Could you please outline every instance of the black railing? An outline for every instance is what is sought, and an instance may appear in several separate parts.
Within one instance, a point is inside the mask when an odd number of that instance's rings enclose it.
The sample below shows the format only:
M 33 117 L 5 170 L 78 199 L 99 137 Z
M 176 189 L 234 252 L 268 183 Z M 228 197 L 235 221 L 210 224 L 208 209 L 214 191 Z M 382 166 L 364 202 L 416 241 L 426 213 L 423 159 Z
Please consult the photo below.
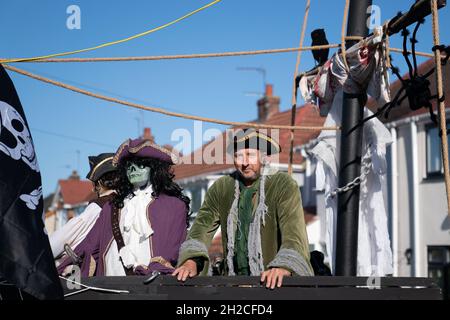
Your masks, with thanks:
M 443 299 L 446 300 L 450 300 L 450 263 L 449 263 L 445 265 L 444 264 L 442 272 L 443 276 L 442 278 L 443 282 L 442 285 Z
M 355 277 L 289 277 L 284 279 L 282 287 L 271 290 L 262 285 L 259 277 L 246 277 L 242 276 L 228 277 L 219 276 L 209 277 L 198 277 L 188 280 L 184 283 L 180 283 L 173 276 L 160 276 L 146 286 L 143 282 L 147 277 L 132 276 L 128 277 L 102 277 L 84 278 L 80 281 L 85 285 L 102 288 L 129 291 L 129 293 L 122 293 L 118 294 L 89 290 L 67 297 L 67 299 L 124 299 L 185 300 L 313 300 L 344 300 L 348 299 L 369 300 L 442 300 L 442 291 L 433 279 L 426 278 L 383 277 L 379 278 Z M 68 290 L 66 280 L 61 280 L 66 294 L 75 293 L 76 289 Z

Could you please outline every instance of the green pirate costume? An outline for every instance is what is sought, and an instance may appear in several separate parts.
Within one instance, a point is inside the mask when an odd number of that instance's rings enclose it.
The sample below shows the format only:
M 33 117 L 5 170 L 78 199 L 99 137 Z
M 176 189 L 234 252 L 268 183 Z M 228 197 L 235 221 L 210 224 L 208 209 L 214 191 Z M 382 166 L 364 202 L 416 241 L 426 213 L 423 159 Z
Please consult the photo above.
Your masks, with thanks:
M 208 189 L 205 198 L 186 240 L 181 246 L 178 262 L 179 267 L 188 259 L 196 261 L 198 266 L 204 265 L 200 275 L 210 274 L 208 248 L 217 229 L 221 226 L 223 250 L 225 261 L 225 274 L 230 275 L 245 275 L 260 276 L 262 272 L 272 267 L 283 268 L 295 275 L 312 276 L 313 272 L 309 259 L 308 242 L 300 193 L 298 185 L 288 174 L 280 172 L 270 175 L 265 174 L 263 165 L 260 177 L 249 187 L 244 187 L 238 172 L 220 178 Z M 257 149 L 268 155 L 280 152 L 280 146 L 268 136 L 252 129 L 238 132 L 226 151 L 232 155 L 240 149 Z

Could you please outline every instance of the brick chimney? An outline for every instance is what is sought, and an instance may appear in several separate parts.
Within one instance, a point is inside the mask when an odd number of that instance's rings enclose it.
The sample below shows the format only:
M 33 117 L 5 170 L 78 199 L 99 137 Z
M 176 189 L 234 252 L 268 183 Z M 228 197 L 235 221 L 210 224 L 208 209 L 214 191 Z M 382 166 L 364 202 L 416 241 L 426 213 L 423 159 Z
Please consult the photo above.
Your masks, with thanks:
M 152 142 L 154 143 L 155 141 L 155 139 L 151 132 L 151 128 L 144 128 L 144 130 L 142 138 L 144 139 L 148 139 Z
M 257 101 L 258 113 L 258 122 L 263 122 L 268 120 L 275 114 L 279 113 L 279 109 L 280 99 L 279 97 L 273 96 L 273 85 L 267 84 L 265 88 L 265 96 Z
M 73 170 L 71 174 L 68 178 L 70 180 L 80 180 L 80 177 L 77 171 L 75 170 Z

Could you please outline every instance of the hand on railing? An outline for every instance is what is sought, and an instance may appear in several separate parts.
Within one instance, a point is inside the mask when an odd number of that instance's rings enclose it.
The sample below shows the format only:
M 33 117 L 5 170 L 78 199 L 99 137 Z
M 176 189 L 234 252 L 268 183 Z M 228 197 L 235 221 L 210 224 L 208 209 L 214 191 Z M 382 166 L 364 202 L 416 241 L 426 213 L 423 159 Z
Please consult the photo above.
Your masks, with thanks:
M 284 275 L 285 276 L 291 276 L 291 272 L 285 269 L 281 268 L 272 268 L 268 270 L 263 272 L 261 276 L 261 282 L 266 282 L 266 288 L 274 289 L 276 287 L 274 286 L 281 287 Z
M 177 280 L 180 281 L 186 281 L 188 277 L 191 278 L 197 276 L 198 272 L 197 271 L 197 265 L 195 261 L 190 259 L 185 262 L 172 273 L 172 276 L 177 276 Z

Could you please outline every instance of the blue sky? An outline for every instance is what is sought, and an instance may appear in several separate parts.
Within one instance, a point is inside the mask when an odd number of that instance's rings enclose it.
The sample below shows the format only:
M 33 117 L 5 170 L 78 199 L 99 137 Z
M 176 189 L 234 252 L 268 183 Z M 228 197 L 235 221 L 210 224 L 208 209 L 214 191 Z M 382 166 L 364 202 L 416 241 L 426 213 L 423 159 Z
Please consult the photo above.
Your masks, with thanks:
M 270 55 L 186 60 L 131 62 L 43 64 L 33 63 L 16 63 L 17 67 L 96 92 L 131 101 L 181 112 L 233 121 L 246 121 L 256 118 L 256 97 L 245 92 L 263 92 L 262 76 L 256 72 L 237 71 L 237 67 L 259 67 L 267 69 L 267 82 L 274 84 L 274 93 L 281 97 L 281 110 L 290 109 L 292 81 L 296 58 L 296 52 Z M 170 143 L 173 130 L 183 128 L 193 131 L 193 121 L 169 117 L 149 112 L 143 112 L 88 97 L 45 84 L 10 72 L 24 107 L 33 137 L 42 173 L 44 196 L 54 191 L 58 179 L 65 178 L 76 168 L 83 177 L 88 172 L 87 156 L 104 152 L 114 152 L 118 145 L 126 139 L 138 136 L 139 119 L 143 117 L 144 126 L 151 128 L 158 144 Z M 79 49 L 127 37 L 166 23 L 211 1 L 151 0 L 108 1 L 104 0 L 19 0 L 11 1 L 1 0 L 0 5 L 0 57 L 26 57 Z M 265 0 L 224 0 L 216 5 L 173 26 L 133 41 L 75 56 L 82 57 L 164 55 L 267 49 L 294 47 L 298 45 L 306 0 L 269 1 Z M 317 28 L 325 28 L 330 43 L 339 43 L 344 0 L 312 0 L 305 44 L 310 45 L 310 32 Z M 409 0 L 373 0 L 381 9 L 381 22 L 392 17 L 399 11 L 404 11 L 414 2 Z M 81 30 L 70 30 L 66 27 L 67 7 L 74 4 L 81 8 Z M 419 33 L 418 50 L 430 52 L 432 45 L 430 17 Z M 440 13 L 441 43 L 449 43 L 450 18 L 449 9 L 445 7 Z M 311 52 L 303 52 L 300 70 L 310 69 L 314 65 Z M 401 47 L 401 38 L 398 36 L 391 38 L 391 46 Z M 216 128 L 223 130 L 227 127 L 203 123 L 203 129 Z M 406 71 L 404 64 L 399 62 L 402 73 Z M 395 54 L 396 61 L 400 62 L 401 56 Z M 66 136 L 79 138 L 74 141 Z

